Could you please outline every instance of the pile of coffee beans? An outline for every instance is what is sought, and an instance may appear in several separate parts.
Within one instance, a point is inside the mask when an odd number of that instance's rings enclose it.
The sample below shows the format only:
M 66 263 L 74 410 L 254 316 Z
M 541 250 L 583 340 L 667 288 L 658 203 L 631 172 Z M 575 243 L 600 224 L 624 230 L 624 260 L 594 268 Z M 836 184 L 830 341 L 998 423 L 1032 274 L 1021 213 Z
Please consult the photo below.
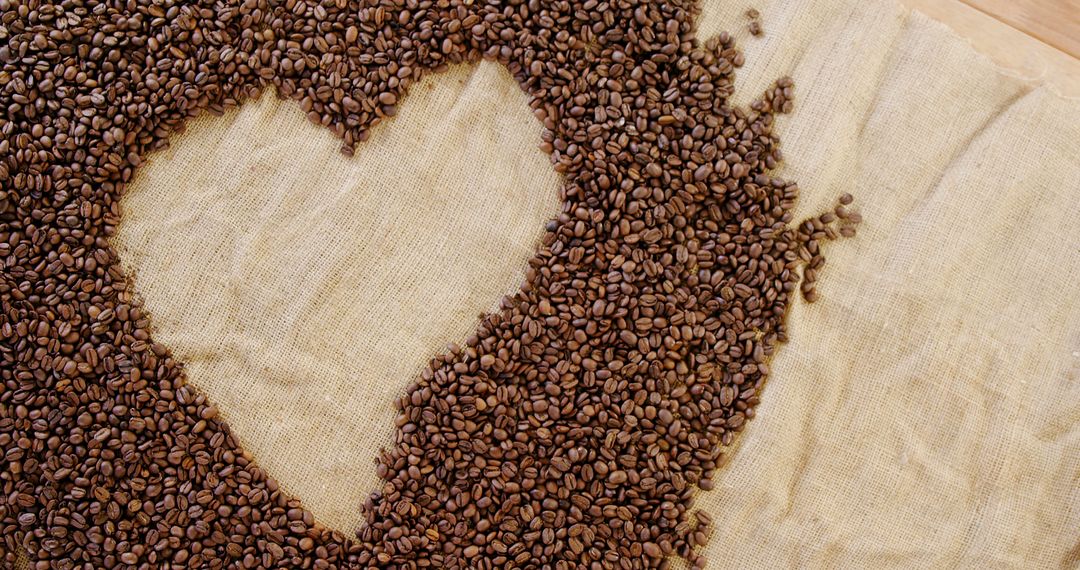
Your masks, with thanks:
M 797 186 L 768 174 L 782 160 L 772 129 L 774 114 L 791 110 L 792 82 L 783 78 L 747 111 L 727 104 L 742 57 L 726 33 L 700 43 L 694 36 L 693 0 L 219 0 L 0 0 L 0 281 L 0 534 L 6 568 L 23 552 L 33 568 L 544 568 L 565 569 L 664 568 L 672 555 L 703 565 L 698 549 L 712 533 L 709 517 L 690 508 L 696 489 L 709 489 L 724 448 L 753 416 L 797 289 L 812 301 L 823 241 L 853 234 L 858 218 L 845 195 L 835 212 L 793 225 Z M 519 82 L 543 128 L 541 145 L 564 178 L 562 215 L 552 221 L 520 291 L 480 324 L 474 336 L 435 359 L 401 398 L 395 445 L 376 460 L 383 484 L 362 507 L 367 522 L 352 540 L 321 526 L 242 450 L 211 402 L 185 381 L 180 364 L 148 333 L 150 322 L 108 242 L 121 218 L 118 201 L 140 162 L 199 112 L 221 113 L 266 89 L 297 100 L 310 119 L 341 136 L 347 155 L 384 118 L 393 116 L 409 85 L 426 73 L 484 58 L 503 63 Z

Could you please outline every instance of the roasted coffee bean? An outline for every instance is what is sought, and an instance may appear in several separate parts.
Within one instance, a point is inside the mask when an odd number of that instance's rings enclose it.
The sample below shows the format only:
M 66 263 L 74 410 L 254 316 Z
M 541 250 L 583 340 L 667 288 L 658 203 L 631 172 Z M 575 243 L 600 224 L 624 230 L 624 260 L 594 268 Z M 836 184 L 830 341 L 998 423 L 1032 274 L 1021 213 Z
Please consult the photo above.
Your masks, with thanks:
M 725 449 L 755 412 L 796 291 L 814 301 L 825 241 L 853 234 L 860 217 L 845 194 L 834 211 L 793 224 L 798 187 L 769 174 L 783 159 L 772 127 L 775 115 L 793 110 L 793 82 L 782 77 L 746 110 L 727 103 L 742 56 L 727 33 L 700 42 L 694 35 L 694 2 L 619 3 L 573 0 L 569 3 L 306 1 L 192 2 L 72 0 L 61 4 L 0 0 L 0 250 L 0 487 L 0 524 L 6 568 L 21 550 L 39 568 L 658 568 L 677 555 L 698 569 L 710 519 L 690 507 L 695 488 L 709 490 Z M 119 199 L 142 161 L 201 111 L 217 115 L 271 88 L 340 138 L 345 155 L 367 139 L 373 126 L 394 116 L 410 85 L 429 73 L 485 58 L 505 65 L 526 93 L 542 129 L 540 145 L 563 178 L 563 213 L 550 223 L 521 290 L 483 320 L 468 341 L 435 358 L 402 398 L 394 445 L 377 459 L 376 472 L 385 482 L 362 506 L 365 522 L 353 540 L 324 528 L 245 453 L 206 397 L 187 384 L 180 364 L 149 333 L 150 322 L 109 241 L 121 219 Z
M 760 20 L 761 16 L 760 11 L 754 8 L 750 8 L 744 13 L 749 20 L 748 28 L 751 34 L 755 36 L 760 36 L 763 32 L 762 24 Z

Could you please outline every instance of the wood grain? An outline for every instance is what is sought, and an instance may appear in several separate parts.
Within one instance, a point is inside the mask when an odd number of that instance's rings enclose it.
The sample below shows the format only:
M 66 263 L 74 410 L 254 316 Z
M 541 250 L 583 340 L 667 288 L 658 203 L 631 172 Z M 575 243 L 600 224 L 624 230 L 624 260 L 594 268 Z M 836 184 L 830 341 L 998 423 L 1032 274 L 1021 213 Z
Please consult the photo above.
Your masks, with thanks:
M 1044 81 L 1057 92 L 1066 96 L 1080 97 L 1080 59 L 994 17 L 959 0 L 901 0 L 901 4 L 921 12 L 932 18 L 942 22 L 971 43 L 972 47 L 987 56 L 998 65 L 1022 77 Z M 1015 3 L 1027 2 L 1048 4 L 1061 3 L 1061 0 L 1003 0 L 999 4 L 1007 10 Z M 1076 0 L 1064 0 L 1072 4 Z
M 1080 57 L 1080 0 L 960 0 L 965 3 L 1001 21 L 1075 57 Z

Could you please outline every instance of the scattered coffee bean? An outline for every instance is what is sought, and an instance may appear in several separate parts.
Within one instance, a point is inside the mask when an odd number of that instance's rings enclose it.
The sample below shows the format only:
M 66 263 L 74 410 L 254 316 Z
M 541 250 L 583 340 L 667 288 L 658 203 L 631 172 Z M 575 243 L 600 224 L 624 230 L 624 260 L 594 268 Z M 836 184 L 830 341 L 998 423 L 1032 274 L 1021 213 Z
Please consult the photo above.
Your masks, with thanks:
M 762 35 L 763 31 L 761 20 L 760 21 L 761 15 L 758 9 L 751 8 L 746 11 L 746 15 L 749 20 L 748 29 L 753 36 L 758 36 Z

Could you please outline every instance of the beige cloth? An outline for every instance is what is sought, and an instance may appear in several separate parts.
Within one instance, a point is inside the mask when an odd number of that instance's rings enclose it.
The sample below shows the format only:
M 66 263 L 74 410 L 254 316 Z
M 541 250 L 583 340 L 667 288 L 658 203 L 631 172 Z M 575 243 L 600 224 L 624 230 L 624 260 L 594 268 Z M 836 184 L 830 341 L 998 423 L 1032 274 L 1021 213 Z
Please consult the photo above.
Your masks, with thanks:
M 746 31 L 745 0 L 706 0 L 699 27 L 701 38 L 725 29 L 742 39 L 747 65 L 737 77 L 738 100 L 748 102 L 782 74 L 796 78 L 797 110 L 777 123 L 788 161 L 784 173 L 802 185 L 801 213 L 818 213 L 844 191 L 854 194 L 866 220 L 856 239 L 829 245 L 819 304 L 794 306 L 790 322 L 793 341 L 779 352 L 760 412 L 710 492 L 698 501 L 718 522 L 708 554 L 711 568 L 1076 568 L 1080 562 L 1080 120 L 1078 104 L 1001 73 L 940 25 L 884 2 L 857 0 L 752 0 L 763 15 L 765 37 L 752 39 Z M 170 151 L 152 157 L 129 190 L 117 245 L 151 311 L 157 336 L 187 364 L 189 377 L 217 402 L 248 450 L 324 523 L 349 533 L 359 524 L 358 506 L 376 483 L 372 458 L 391 436 L 394 400 L 445 343 L 464 339 L 501 294 L 514 291 L 546 219 L 558 213 L 557 178 L 539 149 L 539 129 L 514 81 L 498 66 L 487 63 L 427 79 L 403 101 L 402 112 L 345 160 L 328 132 L 306 123 L 296 105 L 266 97 L 223 119 L 196 120 Z

